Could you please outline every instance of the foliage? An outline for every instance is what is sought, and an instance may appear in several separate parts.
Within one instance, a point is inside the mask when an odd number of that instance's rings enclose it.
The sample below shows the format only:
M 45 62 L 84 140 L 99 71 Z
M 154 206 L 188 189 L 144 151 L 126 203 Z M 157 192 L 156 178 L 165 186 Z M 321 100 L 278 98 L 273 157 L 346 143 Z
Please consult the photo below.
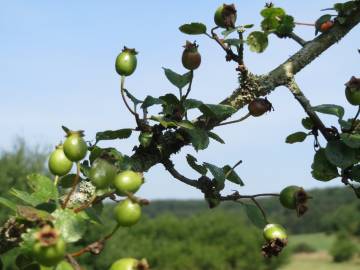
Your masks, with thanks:
M 330 251 L 330 252 L 333 257 L 334 262 L 342 262 L 350 260 L 356 252 L 356 247 L 350 238 L 346 233 L 343 232 L 338 234 L 337 238 L 332 247 Z

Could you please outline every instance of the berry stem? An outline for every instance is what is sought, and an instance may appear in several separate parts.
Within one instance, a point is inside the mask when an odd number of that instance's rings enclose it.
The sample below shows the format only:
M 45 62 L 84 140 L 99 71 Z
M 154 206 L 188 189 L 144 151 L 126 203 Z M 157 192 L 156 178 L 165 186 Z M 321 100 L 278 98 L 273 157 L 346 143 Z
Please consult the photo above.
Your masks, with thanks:
M 82 255 L 85 253 L 89 252 L 95 255 L 96 255 L 100 254 L 103 249 L 106 242 L 108 240 L 115 234 L 120 227 L 121 226 L 117 224 L 114 228 L 109 234 L 98 240 L 79 250 L 75 252 L 71 253 L 66 256 L 68 256 L 72 257 L 72 258 L 81 256 Z
M 252 115 L 249 113 L 239 119 L 231 121 L 220 123 L 215 126 L 221 126 L 231 124 L 237 123 L 242 121 L 246 119 L 250 116 Z
M 57 186 L 58 185 L 59 177 L 57 174 L 54 179 L 54 186 Z
M 265 223 L 269 223 L 268 218 L 267 220 L 267 216 L 265 212 L 265 211 L 259 202 L 253 197 L 251 199 L 261 212 L 265 221 L 267 222 Z
M 125 90 L 124 86 L 125 82 L 125 76 L 121 76 L 121 81 L 120 85 L 121 95 L 124 103 L 127 108 L 132 115 L 134 115 L 134 116 L 139 127 L 140 127 L 140 119 L 138 113 L 137 113 L 132 109 L 131 108 L 126 99 L 125 94 Z
M 356 121 L 360 113 L 360 106 L 358 106 L 358 110 L 354 118 L 353 118 L 351 127 L 350 131 L 353 131 L 356 125 Z
M 192 69 L 190 72 L 190 79 L 188 88 L 185 95 L 182 97 L 181 98 L 182 102 L 185 101 L 189 94 L 191 90 L 193 78 L 193 75 L 194 73 Z
M 295 22 L 296 25 L 308 26 L 315 27 L 315 24 L 313 23 L 307 23 L 299 22 Z
M 72 187 L 69 193 L 68 193 L 66 198 L 62 206 L 63 210 L 64 209 L 66 208 L 71 197 L 73 193 L 74 193 L 79 182 L 80 176 L 80 161 L 76 162 L 76 175 L 73 182 Z

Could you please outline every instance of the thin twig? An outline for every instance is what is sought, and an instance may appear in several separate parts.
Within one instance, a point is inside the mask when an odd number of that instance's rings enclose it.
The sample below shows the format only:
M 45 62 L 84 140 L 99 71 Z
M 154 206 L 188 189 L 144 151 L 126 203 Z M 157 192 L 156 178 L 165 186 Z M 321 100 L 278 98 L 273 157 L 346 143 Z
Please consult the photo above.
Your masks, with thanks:
M 267 222 L 265 223 L 269 223 L 267 217 L 267 216 L 264 209 L 263 208 L 257 200 L 253 197 L 251 199 L 261 212 L 265 221 Z
M 129 111 L 130 113 L 134 115 L 137 123 L 139 123 L 139 117 L 138 113 L 137 113 L 133 110 L 131 108 L 126 99 L 125 94 L 125 90 L 124 86 L 125 80 L 125 76 L 121 76 L 121 81 L 120 85 L 121 95 L 125 105 Z
M 83 205 L 78 207 L 79 208 L 75 208 L 74 211 L 76 213 L 80 212 L 85 209 L 102 201 L 109 197 L 110 197 L 114 196 L 115 192 L 112 192 L 104 194 L 101 196 L 93 197 L 93 198 Z
M 246 119 L 252 115 L 249 113 L 239 119 L 231 121 L 220 123 L 215 126 L 221 126 L 231 124 L 237 123 L 242 121 Z
M 175 169 L 174 165 L 170 159 L 165 159 L 167 160 L 163 160 L 162 163 L 167 171 L 169 171 L 169 172 L 173 177 L 186 184 L 197 188 L 200 188 L 199 182 L 196 180 L 190 179 L 186 177 L 181 174 Z
M 100 254 L 104 247 L 106 241 L 110 239 L 117 231 L 120 227 L 121 226 L 117 224 L 115 228 L 110 233 L 99 240 L 98 240 L 79 250 L 70 254 L 67 255 L 73 257 L 78 257 L 84 254 L 85 253 L 89 252 L 96 255 Z
M 57 174 L 54 179 L 54 186 L 57 186 L 58 185 L 59 177 Z
M 211 29 L 211 36 L 208 34 L 206 34 L 207 36 L 216 41 L 225 52 L 226 52 L 227 56 L 228 57 L 232 60 L 236 62 L 238 62 L 239 56 L 234 53 L 231 48 L 231 47 L 226 46 L 218 37 L 215 31 L 218 27 L 213 27 L 215 28 Z
M 63 210 L 64 209 L 66 208 L 69 201 L 73 193 L 74 193 L 79 182 L 80 176 L 80 161 L 76 162 L 76 168 L 77 170 L 76 175 L 73 182 L 71 190 L 67 195 L 67 196 L 62 206 Z
M 238 192 L 237 191 L 227 196 L 224 196 L 220 197 L 220 200 L 223 201 L 238 201 L 242 199 L 250 199 L 260 197 L 278 197 L 281 195 L 277 193 L 264 193 L 249 195 L 242 195 Z
M 293 32 L 289 34 L 289 37 L 295 41 L 300 45 L 303 47 L 307 44 L 307 41 L 303 40 L 300 36 L 297 35 Z
M 74 270 L 82 270 L 79 264 L 74 257 L 69 254 L 67 254 L 66 257 L 67 261 L 71 264 Z
M 188 88 L 186 94 L 182 97 L 181 98 L 182 101 L 186 100 L 186 99 L 188 96 L 191 90 L 193 78 L 193 70 L 191 70 L 190 73 L 190 79 Z
M 334 137 L 329 131 L 329 130 L 324 124 L 314 110 L 313 110 L 309 100 L 307 99 L 294 79 L 292 78 L 287 85 L 288 89 L 292 92 L 295 98 L 300 104 L 308 115 L 316 127 L 328 141 L 333 139 Z

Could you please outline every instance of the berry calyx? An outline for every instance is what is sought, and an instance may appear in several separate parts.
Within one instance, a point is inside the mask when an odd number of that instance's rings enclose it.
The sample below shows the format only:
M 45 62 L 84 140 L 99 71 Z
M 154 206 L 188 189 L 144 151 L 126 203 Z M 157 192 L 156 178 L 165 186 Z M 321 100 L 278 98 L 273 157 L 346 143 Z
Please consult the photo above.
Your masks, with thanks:
M 271 111 L 273 108 L 271 103 L 265 98 L 257 98 L 255 99 L 249 103 L 248 108 L 250 115 L 255 116 L 253 117 L 258 117 L 269 111 Z
M 69 131 L 69 132 L 63 146 L 66 157 L 70 160 L 76 162 L 81 160 L 86 156 L 87 150 L 87 145 L 84 139 L 83 138 L 83 131 Z
M 109 270 L 148 270 L 149 268 L 149 266 L 146 260 L 145 259 L 141 260 L 139 260 L 132 258 L 123 258 L 114 262 L 111 266 Z
M 107 187 L 114 181 L 116 174 L 116 167 L 114 166 L 104 159 L 100 158 L 99 158 L 94 161 L 90 170 L 89 177 L 94 186 L 100 189 L 106 188 Z
M 117 56 L 115 64 L 115 68 L 117 73 L 122 76 L 130 76 L 135 70 L 137 66 L 137 59 L 136 57 L 137 53 L 135 49 L 131 49 L 126 47 L 125 46 L 121 53 Z
M 58 145 L 55 150 L 51 153 L 48 161 L 48 165 L 50 172 L 54 175 L 59 176 L 63 176 L 70 172 L 72 168 L 73 164 L 66 156 L 64 152 L 63 147 L 62 145 Z
M 128 227 L 136 224 L 140 219 L 142 210 L 140 204 L 136 202 L 134 202 L 130 199 L 126 199 L 122 201 L 114 208 L 114 213 L 116 220 L 120 226 Z
M 126 170 L 117 174 L 113 182 L 113 184 L 116 190 L 116 193 L 121 196 L 125 196 L 129 193 L 133 194 L 138 191 L 138 190 L 143 183 L 144 182 L 142 174 L 140 173 L 129 170 Z
M 55 229 L 49 226 L 44 226 L 40 231 L 35 234 L 36 242 L 33 248 L 32 254 L 35 260 L 42 265 L 50 267 L 50 266 L 54 266 L 64 259 L 65 254 L 66 250 L 66 245 L 64 240 L 60 236 L 59 232 Z
M 234 4 L 228 5 L 226 4 L 222 4 L 224 5 L 219 6 L 216 11 L 214 15 L 214 20 L 215 24 L 219 27 L 228 29 L 229 28 L 234 28 L 237 16 L 237 12 Z
M 309 197 L 303 188 L 296 186 L 288 186 L 281 191 L 279 199 L 281 204 L 286 208 L 291 209 L 296 209 L 297 211 L 298 216 L 302 216 L 307 210 L 308 209 L 306 205 L 307 201 Z
M 352 76 L 350 80 L 344 85 L 346 86 L 345 93 L 347 99 L 350 104 L 355 105 L 360 105 L 360 78 L 355 78 L 357 77 Z
M 185 68 L 189 70 L 194 70 L 198 68 L 200 66 L 201 62 L 201 56 L 199 52 L 198 51 L 198 44 L 197 46 L 196 42 L 192 43 L 188 41 L 185 42 L 187 43 L 183 46 L 184 48 L 184 50 L 182 56 L 182 63 Z

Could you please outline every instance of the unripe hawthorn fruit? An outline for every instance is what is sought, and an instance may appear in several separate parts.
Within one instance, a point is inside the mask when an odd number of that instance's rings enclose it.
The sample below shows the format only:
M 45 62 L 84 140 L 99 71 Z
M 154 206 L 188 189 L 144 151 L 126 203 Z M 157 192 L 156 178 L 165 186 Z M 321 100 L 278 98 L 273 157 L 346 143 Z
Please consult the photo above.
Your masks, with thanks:
M 128 227 L 136 224 L 140 219 L 142 210 L 140 204 L 136 202 L 134 202 L 130 199 L 126 199 L 122 201 L 114 208 L 114 212 L 117 223 L 121 226 Z
M 87 151 L 87 145 L 84 139 L 83 138 L 83 132 L 81 131 L 71 131 L 67 136 L 63 146 L 64 150 L 64 152 L 67 158 L 72 161 L 75 162 L 82 160 L 86 155 Z
M 333 27 L 334 23 L 333 21 L 329 20 L 327 21 L 322 23 L 319 28 L 319 31 L 323 33 L 326 32 Z
M 250 115 L 256 117 L 260 116 L 269 111 L 271 111 L 272 107 L 272 105 L 267 99 L 261 98 L 257 98 L 255 99 L 249 103 L 248 108 Z
M 33 247 L 32 254 L 35 260 L 40 264 L 48 267 L 57 265 L 61 261 L 63 260 L 66 252 L 66 244 L 64 240 L 60 237 L 59 232 L 55 229 L 48 226 L 44 226 L 40 231 L 36 233 L 35 237 L 37 240 Z
M 235 7 L 234 4 L 229 5 L 225 4 L 219 6 L 215 12 L 214 17 L 214 21 L 217 26 L 223 28 L 234 28 L 237 17 L 237 12 Z
M 357 78 L 353 76 L 345 85 L 346 86 L 345 93 L 347 99 L 350 104 L 355 105 L 360 105 L 360 78 Z
M 149 268 L 149 266 L 146 260 L 142 260 L 140 261 L 136 259 L 132 258 L 123 258 L 114 262 L 111 266 L 109 270 L 148 270 Z
M 140 187 L 143 183 L 143 178 L 142 174 L 134 171 L 128 170 L 120 172 L 116 175 L 114 179 L 113 184 L 116 190 L 116 193 L 121 196 L 126 196 L 128 192 L 133 194 L 137 192 Z
M 114 180 L 117 172 L 116 167 L 111 164 L 107 161 L 101 158 L 99 158 L 94 161 L 90 170 L 89 177 L 94 186 L 100 189 L 102 189 L 108 187 Z
M 284 240 L 286 241 L 288 237 L 285 228 L 278 224 L 267 224 L 264 229 L 263 231 L 263 235 L 266 241 L 270 242 L 276 240 L 276 239 L 280 240 Z
M 201 62 L 201 56 L 199 52 L 198 51 L 198 46 L 195 42 L 193 43 L 186 41 L 186 44 L 182 47 L 184 47 L 184 50 L 182 56 L 182 63 L 185 68 L 189 70 L 194 70 L 198 68 L 200 66 Z
M 70 172 L 72 168 L 73 164 L 66 156 L 64 152 L 63 147 L 62 145 L 58 145 L 55 150 L 51 153 L 48 162 L 48 166 L 51 173 L 58 176 L 63 176 Z
M 292 209 L 296 209 L 299 200 L 300 198 L 297 198 L 303 194 L 305 195 L 302 197 L 306 197 L 306 194 L 303 188 L 296 186 L 289 186 L 285 188 L 280 192 L 280 196 L 279 198 L 280 202 L 285 208 Z
M 117 56 L 115 64 L 115 68 L 117 73 L 122 76 L 130 76 L 135 70 L 137 66 L 137 59 L 136 57 L 137 53 L 135 49 L 131 49 L 126 47 L 125 46 L 121 53 Z

